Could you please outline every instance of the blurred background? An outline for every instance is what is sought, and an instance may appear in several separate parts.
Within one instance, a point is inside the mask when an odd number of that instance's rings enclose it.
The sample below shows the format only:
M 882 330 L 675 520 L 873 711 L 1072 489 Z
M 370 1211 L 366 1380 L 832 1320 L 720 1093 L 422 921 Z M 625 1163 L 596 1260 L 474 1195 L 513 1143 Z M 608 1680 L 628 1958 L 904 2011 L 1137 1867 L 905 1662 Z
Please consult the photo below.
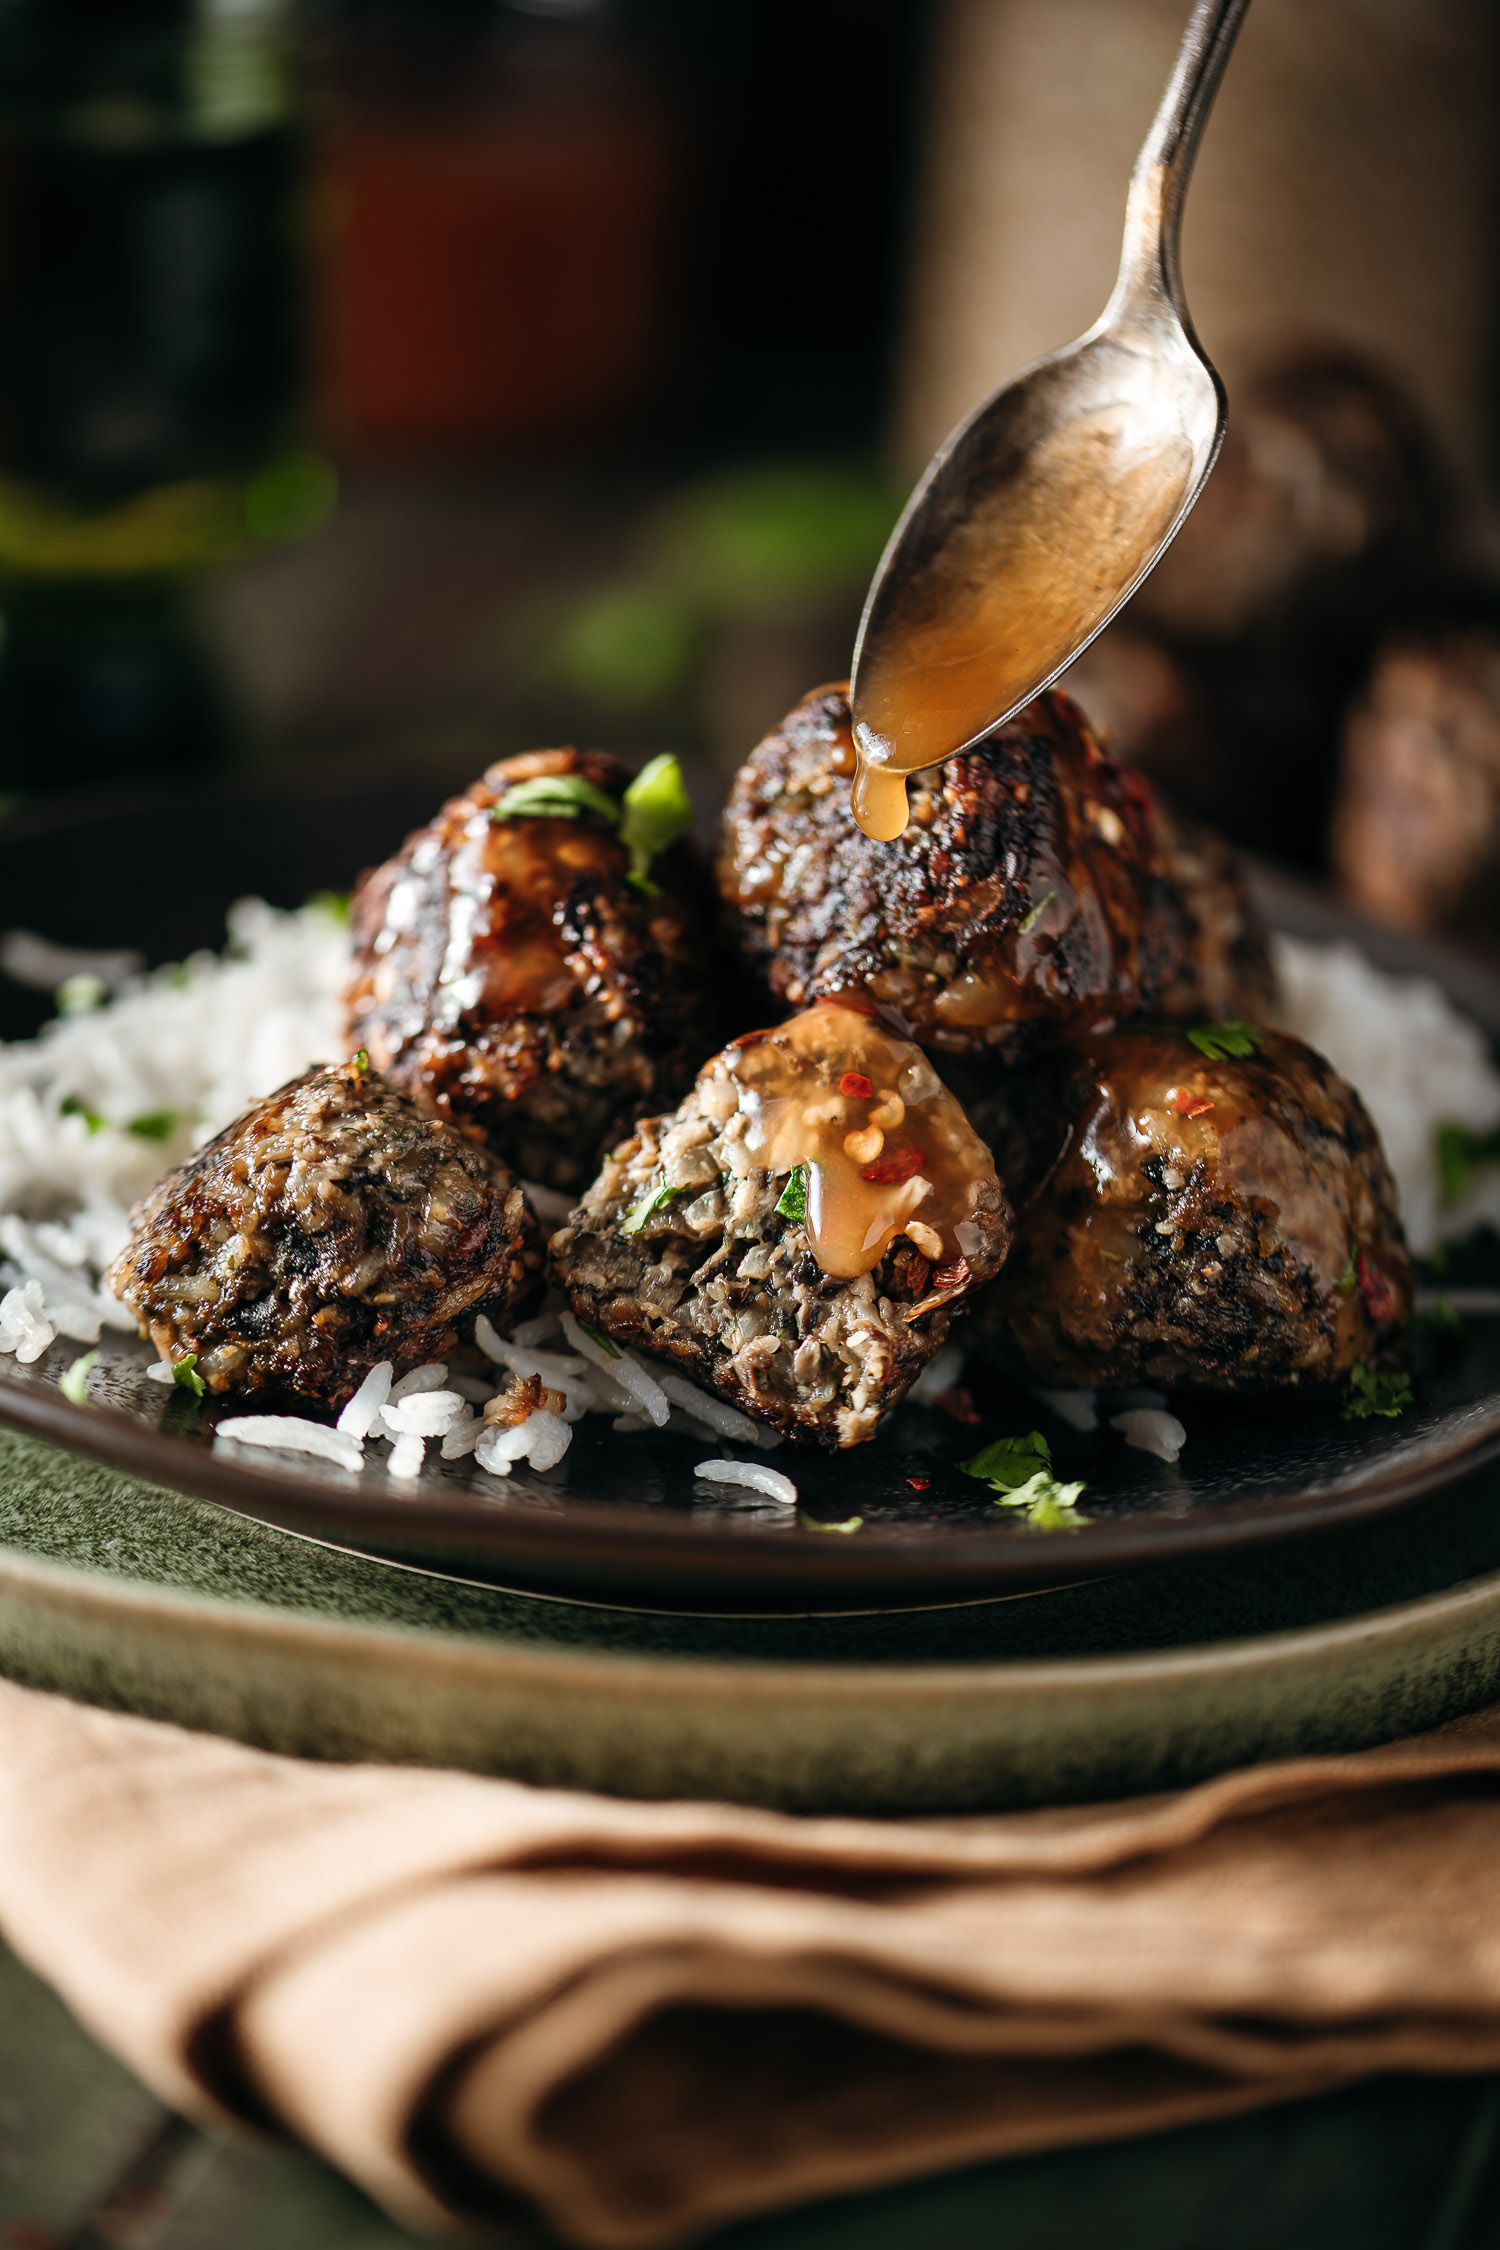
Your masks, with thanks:
M 1186 17 L 1189 0 L 0 0 L 0 790 L 14 807 L 89 786 L 211 787 L 224 775 L 462 783 L 498 754 L 558 740 L 689 755 L 709 790 L 807 687 L 846 673 L 864 587 L 910 482 L 949 425 L 1014 368 L 1086 327 L 1109 292 L 1128 170 Z M 1402 928 L 1500 932 L 1500 377 L 1496 341 L 1500 25 L 1486 0 L 1255 0 L 1204 147 L 1184 242 L 1188 293 L 1204 342 L 1230 382 L 1231 440 L 1179 544 L 1071 683 L 1116 750 L 1250 847 L 1330 876 L 1362 910 Z

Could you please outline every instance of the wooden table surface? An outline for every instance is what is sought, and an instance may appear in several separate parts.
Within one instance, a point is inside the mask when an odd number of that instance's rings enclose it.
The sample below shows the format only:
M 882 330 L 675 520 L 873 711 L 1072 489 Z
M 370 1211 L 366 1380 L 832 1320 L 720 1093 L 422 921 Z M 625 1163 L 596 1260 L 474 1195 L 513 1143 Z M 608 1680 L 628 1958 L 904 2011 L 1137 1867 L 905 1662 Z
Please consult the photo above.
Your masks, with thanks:
M 1500 2077 L 1445 2079 L 1392 2078 L 1241 2118 L 1130 2142 L 995 2164 L 743 2224 L 713 2237 L 712 2250 L 1106 2250 L 1500 2250 Z M 216 2140 L 173 2116 L 78 2026 L 50 1990 L 0 1947 L 0 2250 L 411 2250 L 415 2242 L 323 2163 L 296 2147 Z M 546 2236 L 509 2234 L 494 2240 L 541 2250 Z

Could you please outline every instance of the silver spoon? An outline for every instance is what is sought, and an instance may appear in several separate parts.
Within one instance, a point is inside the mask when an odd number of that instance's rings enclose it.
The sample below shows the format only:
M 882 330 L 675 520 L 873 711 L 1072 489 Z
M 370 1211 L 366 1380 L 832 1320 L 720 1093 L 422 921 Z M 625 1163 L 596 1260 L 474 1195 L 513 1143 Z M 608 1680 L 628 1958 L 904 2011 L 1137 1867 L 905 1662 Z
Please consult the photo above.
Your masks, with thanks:
M 854 658 L 855 816 L 866 833 L 884 841 L 900 834 L 907 819 L 905 776 L 968 747 L 1047 688 L 1113 616 L 1158 560 L 1192 508 L 1218 451 L 1225 424 L 1224 388 L 1194 334 L 1183 298 L 1179 260 L 1180 213 L 1197 144 L 1248 0 L 1197 0 L 1166 91 L 1131 175 L 1119 278 L 1099 322 L 1077 341 L 1026 369 L 977 408 L 946 440 L 921 479 L 886 549 L 867 599 Z

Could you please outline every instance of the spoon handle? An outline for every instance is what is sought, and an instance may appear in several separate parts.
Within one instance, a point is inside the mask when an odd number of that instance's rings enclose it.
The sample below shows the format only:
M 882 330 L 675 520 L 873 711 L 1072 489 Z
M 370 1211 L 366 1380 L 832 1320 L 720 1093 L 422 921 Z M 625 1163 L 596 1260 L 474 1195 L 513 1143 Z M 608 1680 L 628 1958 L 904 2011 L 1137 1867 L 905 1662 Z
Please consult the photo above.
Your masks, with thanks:
M 1139 315 L 1167 305 L 1186 322 L 1179 259 L 1180 219 L 1185 192 L 1202 131 L 1249 0 L 1196 0 L 1166 89 L 1131 174 L 1120 273 L 1105 322 L 1132 312 Z

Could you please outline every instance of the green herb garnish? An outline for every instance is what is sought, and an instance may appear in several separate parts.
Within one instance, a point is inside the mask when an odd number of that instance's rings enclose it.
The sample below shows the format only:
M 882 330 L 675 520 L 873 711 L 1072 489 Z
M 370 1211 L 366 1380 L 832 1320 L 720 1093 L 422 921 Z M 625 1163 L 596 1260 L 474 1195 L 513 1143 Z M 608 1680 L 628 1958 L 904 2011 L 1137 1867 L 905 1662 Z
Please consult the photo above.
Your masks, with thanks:
M 363 1074 L 368 1072 L 371 1068 L 369 1053 L 366 1048 L 361 1047 L 352 1058 L 352 1066 Z
M 1185 1036 L 1210 1062 L 1248 1057 L 1261 1046 L 1264 1035 L 1258 1026 L 1243 1020 L 1190 1028 Z
M 1071 1528 L 1090 1520 L 1077 1510 L 1077 1499 L 1085 1488 L 1083 1482 L 1061 1484 L 1052 1476 L 1050 1446 L 1041 1432 L 1033 1431 L 1025 1436 L 998 1439 L 959 1467 L 966 1473 L 994 1486 L 997 1505 L 1023 1512 L 1032 1527 L 1048 1530 Z
M 1351 1393 L 1342 1410 L 1344 1419 L 1397 1418 L 1414 1403 L 1411 1379 L 1407 1374 L 1382 1374 L 1371 1370 L 1361 1361 L 1357 1361 L 1350 1371 Z
M 798 1521 L 805 1529 L 843 1535 L 853 1534 L 862 1527 L 864 1519 L 860 1514 L 841 1520 L 819 1519 L 799 1512 Z
M 612 798 L 578 774 L 539 776 L 514 784 L 492 809 L 491 820 L 500 821 L 523 817 L 542 817 L 575 820 L 583 810 L 595 812 L 614 826 L 621 820 L 620 807 Z
M 1355 1259 L 1355 1253 L 1351 1247 L 1346 1266 L 1336 1285 L 1339 1292 L 1347 1294 L 1353 1291 L 1357 1283 L 1357 1275 Z
M 94 1135 L 104 1127 L 107 1121 L 101 1114 L 95 1111 L 75 1095 L 66 1095 L 59 1104 L 60 1114 L 64 1116 L 79 1116 L 83 1120 L 89 1134 Z
M 652 1213 L 668 1203 L 684 1190 L 669 1184 L 663 1177 L 639 1197 L 622 1223 L 620 1232 L 626 1236 L 639 1233 Z
M 631 859 L 628 879 L 634 886 L 649 893 L 656 891 L 647 874 L 651 860 L 678 840 L 691 827 L 692 811 L 678 759 L 665 753 L 652 758 L 628 786 L 624 794 L 620 833 Z
M 305 902 L 308 907 L 321 911 L 339 926 L 347 926 L 350 917 L 351 893 L 347 891 L 321 890 L 310 895 Z
M 197 1353 L 189 1352 L 173 1363 L 173 1384 L 201 1400 L 206 1389 L 205 1381 L 197 1372 Z
M 93 972 L 81 971 L 65 979 L 58 987 L 54 995 L 54 1003 L 60 1016 L 67 1017 L 91 1012 L 102 1006 L 108 997 L 108 988 L 103 979 Z
M 621 1356 L 619 1349 L 607 1335 L 579 1320 L 578 1325 L 581 1331 L 612 1358 L 617 1358 Z
M 101 1352 L 96 1348 L 75 1360 L 59 1379 L 59 1388 L 63 1396 L 75 1405 L 82 1407 L 87 1404 L 87 1377 L 99 1358 Z
M 1055 889 L 1049 889 L 1029 910 L 1018 926 L 1018 934 L 1023 935 L 1029 934 L 1039 921 L 1049 905 L 1053 902 L 1057 895 Z
M 795 1223 L 805 1221 L 807 1210 L 807 1181 L 805 1168 L 799 1167 L 789 1175 L 774 1208 L 775 1213 Z
M 1442 1200 L 1447 1206 L 1460 1201 L 1474 1183 L 1480 1171 L 1500 1163 L 1500 1126 L 1481 1132 L 1451 1121 L 1438 1124 L 1435 1133 L 1435 1152 Z
M 163 1142 L 170 1137 L 180 1121 L 180 1113 L 170 1110 L 164 1110 L 144 1114 L 129 1121 L 125 1129 L 133 1135 L 146 1141 Z

